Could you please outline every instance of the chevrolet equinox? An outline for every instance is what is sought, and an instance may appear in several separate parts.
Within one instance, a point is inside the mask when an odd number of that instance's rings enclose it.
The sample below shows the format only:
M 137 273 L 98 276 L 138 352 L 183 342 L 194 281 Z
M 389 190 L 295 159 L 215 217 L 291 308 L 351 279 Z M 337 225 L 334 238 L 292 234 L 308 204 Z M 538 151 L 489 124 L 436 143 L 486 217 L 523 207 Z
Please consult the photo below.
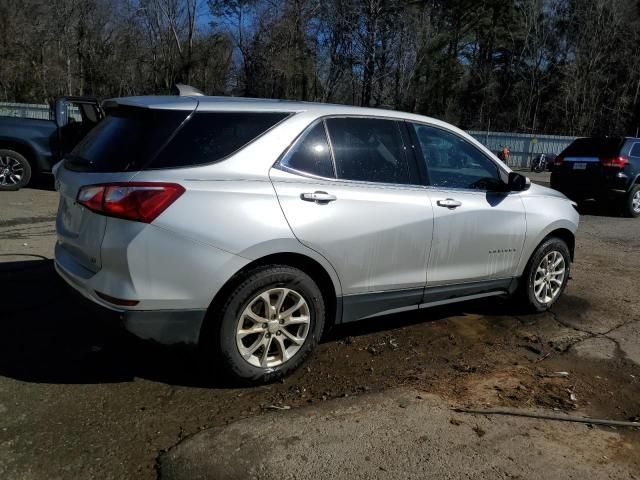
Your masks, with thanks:
M 509 168 L 473 138 L 451 125 L 424 116 L 377 109 L 285 101 L 195 96 L 119 98 L 105 102 L 106 116 L 54 170 L 60 198 L 56 227 L 55 267 L 64 280 L 93 303 L 113 313 L 132 334 L 163 343 L 187 343 L 203 345 L 208 363 L 246 382 L 271 381 L 292 371 L 306 359 L 327 327 L 386 314 L 498 295 L 516 297 L 534 311 L 544 311 L 556 302 L 568 281 L 579 217 L 571 202 L 563 194 L 534 184 Z

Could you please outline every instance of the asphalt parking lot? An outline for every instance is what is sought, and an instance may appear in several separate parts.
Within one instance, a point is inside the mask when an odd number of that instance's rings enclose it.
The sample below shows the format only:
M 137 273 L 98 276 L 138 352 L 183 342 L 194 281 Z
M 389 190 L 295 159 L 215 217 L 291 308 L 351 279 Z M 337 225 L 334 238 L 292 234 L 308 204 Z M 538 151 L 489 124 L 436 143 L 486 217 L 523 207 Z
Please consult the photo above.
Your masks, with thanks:
M 575 262 L 566 292 L 550 313 L 527 315 L 508 303 L 496 299 L 383 318 L 335 330 L 321 345 L 310 362 L 282 383 L 254 388 L 235 389 L 216 378 L 203 378 L 200 359 L 189 350 L 161 348 L 129 338 L 82 307 L 55 274 L 52 261 L 57 193 L 44 188 L 0 193 L 0 399 L 0 478 L 157 478 L 159 456 L 184 439 L 210 427 L 222 427 L 234 421 L 269 414 L 273 410 L 322 405 L 337 398 L 382 395 L 399 387 L 439 398 L 447 404 L 537 409 L 618 420 L 637 421 L 640 415 L 640 220 L 617 217 L 589 205 L 582 213 Z M 633 429 L 611 430 L 607 429 L 607 453 L 582 451 L 597 457 L 599 465 L 620 466 L 640 477 L 640 432 Z M 563 443 L 563 431 L 558 428 L 556 441 Z M 544 183 L 544 173 L 534 178 Z

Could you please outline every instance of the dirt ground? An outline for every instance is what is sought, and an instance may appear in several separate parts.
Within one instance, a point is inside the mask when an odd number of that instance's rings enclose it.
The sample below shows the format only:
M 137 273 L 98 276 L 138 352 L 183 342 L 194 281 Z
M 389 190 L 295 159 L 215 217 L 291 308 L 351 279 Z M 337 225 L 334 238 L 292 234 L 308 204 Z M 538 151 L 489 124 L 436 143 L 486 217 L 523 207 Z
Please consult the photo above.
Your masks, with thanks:
M 254 388 L 233 389 L 217 378 L 203 379 L 198 358 L 190 350 L 163 348 L 133 340 L 78 306 L 54 271 L 52 261 L 57 194 L 42 188 L 0 193 L 0 402 L 0 478 L 155 478 L 157 456 L 194 432 L 285 407 L 294 407 L 400 387 L 437 395 L 452 403 L 477 407 L 542 408 L 617 420 L 640 420 L 640 220 L 617 217 L 590 207 L 583 211 L 571 281 L 564 295 L 550 313 L 535 315 L 524 314 L 508 302 L 494 299 L 381 318 L 338 328 L 320 345 L 316 354 L 303 368 L 281 383 Z M 640 475 L 640 431 L 629 429 L 620 432 L 625 441 L 610 461 L 636 466 Z
M 400 387 L 351 397 L 338 399 L 246 418 L 225 426 L 213 427 L 189 437 L 161 456 L 158 463 L 159 480 L 237 480 L 241 479 L 278 480 L 405 480 L 441 479 L 490 480 L 496 479 L 545 480 L 585 479 L 594 480 L 627 480 L 637 478 L 638 463 L 618 460 L 619 451 L 637 452 L 637 447 L 614 430 L 596 429 L 583 424 L 509 416 L 475 415 L 452 411 L 449 402 L 441 397 L 408 387 Z

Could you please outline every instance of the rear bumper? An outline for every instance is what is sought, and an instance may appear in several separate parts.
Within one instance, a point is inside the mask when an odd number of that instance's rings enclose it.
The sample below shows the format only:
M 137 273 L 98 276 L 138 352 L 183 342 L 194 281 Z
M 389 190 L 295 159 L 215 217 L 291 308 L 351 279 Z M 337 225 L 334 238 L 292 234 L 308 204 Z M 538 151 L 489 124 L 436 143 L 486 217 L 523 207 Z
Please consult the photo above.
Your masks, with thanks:
M 55 248 L 55 267 L 61 277 L 82 295 L 93 303 L 112 313 L 127 330 L 142 338 L 154 340 L 164 344 L 183 343 L 196 343 L 199 339 L 200 330 L 205 314 L 218 291 L 234 274 L 247 264 L 249 260 L 201 242 L 193 241 L 169 229 L 117 219 L 109 218 L 100 246 L 100 268 L 91 269 L 77 258 L 83 251 L 68 248 L 67 244 L 59 240 Z M 130 306 L 111 301 L 109 297 L 137 302 Z
M 198 344 L 200 332 L 206 312 L 204 309 L 176 310 L 135 310 L 117 309 L 101 300 L 94 292 L 86 287 L 81 271 L 73 271 L 62 266 L 57 257 L 54 265 L 57 272 L 84 300 L 96 314 L 105 319 L 110 323 L 116 323 L 132 334 L 142 339 L 151 340 L 167 345 L 174 344 Z
M 561 192 L 573 199 L 578 199 L 594 197 L 603 198 L 618 198 L 625 195 L 628 192 L 630 184 L 628 178 L 612 178 L 602 179 L 598 181 L 591 179 L 587 182 L 578 180 L 568 175 L 563 175 L 553 172 L 551 176 L 551 188 Z

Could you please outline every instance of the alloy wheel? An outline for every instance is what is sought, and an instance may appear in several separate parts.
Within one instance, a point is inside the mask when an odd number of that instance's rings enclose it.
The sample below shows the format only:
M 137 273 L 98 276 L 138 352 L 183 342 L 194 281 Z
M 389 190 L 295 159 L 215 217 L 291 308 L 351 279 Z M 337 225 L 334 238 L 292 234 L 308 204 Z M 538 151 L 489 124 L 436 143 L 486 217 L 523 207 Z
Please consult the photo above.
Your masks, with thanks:
M 640 213 L 640 190 L 636 191 L 632 198 L 632 208 L 634 212 L 639 213 Z
M 17 159 L 7 155 L 0 156 L 0 185 L 5 186 L 11 186 L 19 184 L 23 177 L 24 173 L 24 168 L 21 162 Z
M 564 281 L 566 272 L 566 268 L 564 256 L 560 252 L 553 250 L 548 253 L 543 257 L 536 270 L 533 285 L 535 298 L 542 304 L 548 304 L 557 298 L 562 288 Z
M 263 368 L 271 368 L 280 366 L 295 356 L 304 344 L 309 332 L 310 322 L 310 310 L 307 301 L 297 291 L 286 288 L 272 288 L 255 296 L 248 304 L 238 320 L 236 331 L 236 344 L 239 352 L 243 359 L 253 366 Z

